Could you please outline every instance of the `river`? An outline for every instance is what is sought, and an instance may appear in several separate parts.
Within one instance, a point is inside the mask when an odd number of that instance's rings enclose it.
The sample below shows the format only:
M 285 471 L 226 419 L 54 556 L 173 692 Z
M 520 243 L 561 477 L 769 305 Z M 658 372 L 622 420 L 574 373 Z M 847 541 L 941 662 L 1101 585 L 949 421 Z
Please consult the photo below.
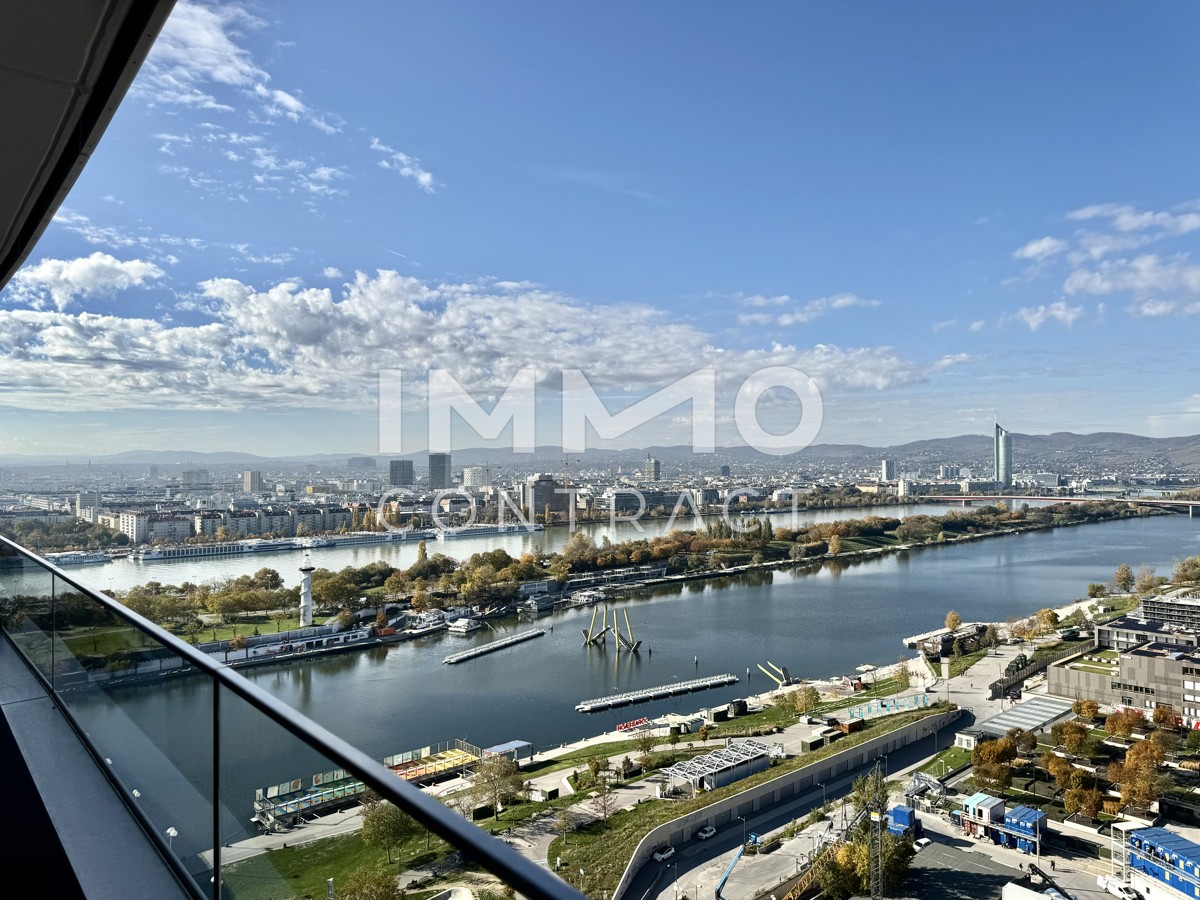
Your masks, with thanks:
M 964 620 L 1000 621 L 1084 596 L 1088 582 L 1109 580 L 1118 563 L 1150 564 L 1167 575 L 1174 559 L 1200 552 L 1200 521 L 1181 516 L 1161 516 L 994 537 L 958 545 L 935 545 L 848 564 L 827 564 L 816 572 L 767 571 L 652 590 L 617 604 L 644 645 L 637 655 L 583 647 L 580 629 L 588 626 L 591 608 L 557 612 L 536 621 L 551 633 L 527 643 L 454 666 L 442 665 L 444 655 L 496 637 L 490 629 L 463 637 L 444 633 L 398 645 L 316 661 L 243 670 L 248 679 L 377 758 L 461 737 L 483 747 L 519 738 L 541 748 L 602 731 L 637 717 L 718 705 L 772 687 L 756 666 L 769 660 L 799 676 L 822 677 L 852 673 L 857 664 L 891 664 L 905 651 L 900 638 L 940 626 L 947 610 L 956 609 Z M 137 758 L 139 732 L 149 735 L 185 769 L 206 770 L 211 745 L 209 688 L 200 678 L 77 696 L 73 702 L 103 746 L 125 746 Z M 271 725 L 266 727 L 229 697 L 222 702 L 222 798 L 229 812 L 228 840 L 244 833 L 255 788 L 329 769 Z M 726 671 L 740 676 L 739 684 L 664 701 L 588 715 L 574 712 L 579 700 Z M 361 564 L 379 556 L 375 548 L 337 551 L 338 562 Z M 175 787 L 158 815 L 182 820 Z M 513 619 L 493 623 L 500 634 L 530 626 Z M 203 794 L 209 786 L 197 777 L 193 786 Z M 222 561 L 208 561 L 198 568 L 222 566 Z

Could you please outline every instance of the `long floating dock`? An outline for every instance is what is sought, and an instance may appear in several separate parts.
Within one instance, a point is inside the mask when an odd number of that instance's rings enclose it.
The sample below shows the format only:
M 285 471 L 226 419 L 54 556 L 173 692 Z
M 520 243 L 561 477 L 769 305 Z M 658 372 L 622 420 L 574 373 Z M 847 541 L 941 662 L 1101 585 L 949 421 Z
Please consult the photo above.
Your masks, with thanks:
M 639 703 L 685 693 L 733 684 L 739 681 L 737 676 L 727 673 L 721 675 L 711 676 L 652 687 L 610 696 L 583 701 L 576 706 L 577 712 L 593 712 L 621 706 Z
M 538 629 L 515 634 L 453 654 L 446 656 L 443 661 L 444 664 L 454 664 L 469 660 L 546 634 L 545 630 Z

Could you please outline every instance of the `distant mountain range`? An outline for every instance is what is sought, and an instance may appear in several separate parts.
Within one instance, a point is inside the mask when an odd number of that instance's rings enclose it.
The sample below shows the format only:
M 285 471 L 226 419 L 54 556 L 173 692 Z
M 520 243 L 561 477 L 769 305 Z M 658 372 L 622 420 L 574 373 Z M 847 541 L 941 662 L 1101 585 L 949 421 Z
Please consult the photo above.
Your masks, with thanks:
M 636 469 L 647 456 L 653 456 L 669 467 L 707 468 L 722 465 L 757 466 L 780 464 L 804 468 L 825 465 L 843 469 L 877 466 L 882 458 L 896 459 L 902 471 L 919 468 L 926 473 L 941 464 L 991 470 L 992 438 L 986 435 L 965 435 L 877 447 L 855 444 L 818 444 L 785 458 L 770 457 L 744 446 L 719 448 L 712 454 L 694 454 L 687 445 L 618 450 L 598 449 L 569 456 L 572 469 L 617 466 Z M 1060 432 L 1042 435 L 1013 434 L 1014 471 L 1089 471 L 1200 472 L 1200 435 L 1160 438 L 1113 432 L 1082 434 Z M 167 451 L 133 450 L 111 455 L 38 457 L 27 455 L 0 455 L 0 465 L 27 466 L 99 465 L 124 467 L 149 465 L 186 468 L 245 467 L 270 468 L 284 463 L 343 467 L 350 456 L 372 456 L 381 462 L 391 458 L 414 458 L 419 470 L 424 468 L 426 453 L 397 456 L 355 452 L 276 457 L 229 451 Z M 562 470 L 564 457 L 559 447 L 541 447 L 533 454 L 515 454 L 506 449 L 477 448 L 454 451 L 453 466 L 491 464 L 503 468 Z

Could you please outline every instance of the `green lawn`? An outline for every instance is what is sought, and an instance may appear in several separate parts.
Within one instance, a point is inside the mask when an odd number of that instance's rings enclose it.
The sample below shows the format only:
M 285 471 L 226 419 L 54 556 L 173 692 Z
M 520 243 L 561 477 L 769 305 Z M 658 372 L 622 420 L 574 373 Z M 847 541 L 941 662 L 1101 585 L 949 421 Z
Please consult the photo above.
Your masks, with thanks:
M 223 868 L 230 895 L 240 900 L 280 900 L 284 898 L 326 898 L 326 879 L 333 878 L 336 892 L 337 885 L 345 882 L 352 872 L 361 868 L 383 868 L 398 876 L 408 868 L 426 863 L 448 848 L 439 838 L 430 838 L 427 852 L 425 836 L 413 838 L 393 852 L 393 863 L 388 865 L 386 853 L 368 846 L 354 833 L 269 852 Z M 408 898 L 433 895 L 431 891 L 424 894 L 408 894 Z
M 965 765 L 971 761 L 971 752 L 959 747 L 951 747 L 940 752 L 918 770 L 922 772 L 938 777 L 959 767 Z

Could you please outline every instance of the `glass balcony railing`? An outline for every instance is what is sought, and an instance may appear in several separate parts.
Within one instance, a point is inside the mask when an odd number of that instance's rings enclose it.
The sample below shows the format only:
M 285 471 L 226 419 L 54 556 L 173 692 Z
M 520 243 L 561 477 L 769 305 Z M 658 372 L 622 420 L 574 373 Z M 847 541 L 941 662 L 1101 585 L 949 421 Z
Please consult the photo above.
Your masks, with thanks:
M 396 868 L 347 871 L 345 858 L 361 851 L 363 840 L 347 841 L 361 821 L 362 804 L 391 803 L 409 818 L 384 808 L 397 847 L 423 845 L 427 859 L 477 866 L 494 876 L 497 897 L 514 892 L 537 898 L 582 897 L 547 869 L 525 858 L 389 768 L 346 743 L 209 656 L 105 596 L 84 587 L 45 560 L 0 537 L 0 629 L 40 679 L 183 883 L 198 897 L 237 898 L 327 896 L 326 869 L 337 872 L 332 895 L 340 897 L 344 880 L 400 876 Z M 298 873 L 279 850 L 328 837 L 329 853 L 308 873 Z M 445 748 L 443 761 L 457 753 L 460 767 L 471 764 L 468 748 Z M 160 689 L 168 678 L 173 690 Z

